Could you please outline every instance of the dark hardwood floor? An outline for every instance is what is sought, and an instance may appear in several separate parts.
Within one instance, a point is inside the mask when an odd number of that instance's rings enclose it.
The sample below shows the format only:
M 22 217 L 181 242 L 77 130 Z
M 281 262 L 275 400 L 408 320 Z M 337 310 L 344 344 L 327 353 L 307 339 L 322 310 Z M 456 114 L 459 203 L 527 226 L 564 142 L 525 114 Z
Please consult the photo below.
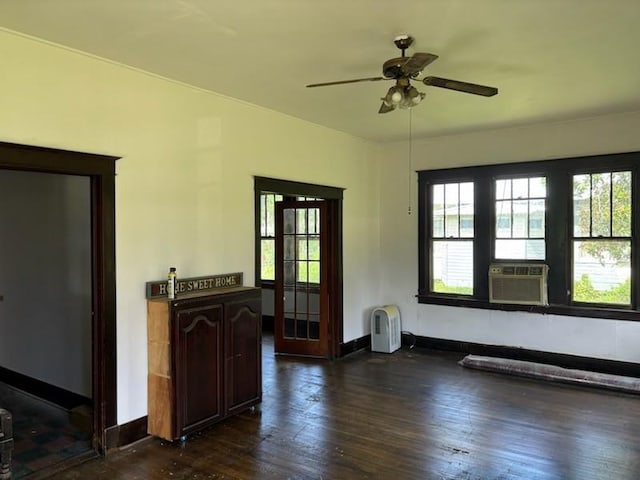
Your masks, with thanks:
M 228 420 L 188 439 L 184 446 L 155 439 L 144 440 L 102 459 L 93 460 L 54 476 L 58 479 L 337 479 L 581 479 L 640 479 L 640 396 L 526 379 L 462 368 L 456 363 L 463 355 L 425 350 L 400 351 L 390 355 L 362 351 L 336 362 L 280 357 L 274 358 L 271 341 L 264 340 L 264 401 L 256 410 Z

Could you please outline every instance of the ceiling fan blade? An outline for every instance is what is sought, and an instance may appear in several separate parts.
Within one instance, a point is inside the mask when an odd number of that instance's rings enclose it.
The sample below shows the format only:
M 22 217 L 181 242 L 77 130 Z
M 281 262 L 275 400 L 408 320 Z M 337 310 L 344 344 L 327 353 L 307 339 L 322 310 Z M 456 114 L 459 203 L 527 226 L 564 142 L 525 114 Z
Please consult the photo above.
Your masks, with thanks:
M 348 80 L 320 83 L 306 85 L 307 88 L 319 87 L 324 86 L 328 86 L 346 84 L 362 82 L 371 81 L 387 80 L 383 77 L 372 77 L 370 78 L 364 78 Z
M 387 113 L 392 111 L 396 108 L 388 105 L 384 102 L 383 101 L 378 112 L 379 113 Z
M 437 55 L 429 53 L 424 53 L 418 52 L 408 59 L 407 62 L 402 65 L 401 69 L 404 74 L 412 76 L 419 74 L 425 67 L 440 57 Z
M 426 85 L 444 88 L 462 92 L 478 95 L 489 97 L 496 95 L 498 93 L 498 89 L 494 87 L 486 86 L 438 77 L 428 76 L 423 79 L 423 83 Z

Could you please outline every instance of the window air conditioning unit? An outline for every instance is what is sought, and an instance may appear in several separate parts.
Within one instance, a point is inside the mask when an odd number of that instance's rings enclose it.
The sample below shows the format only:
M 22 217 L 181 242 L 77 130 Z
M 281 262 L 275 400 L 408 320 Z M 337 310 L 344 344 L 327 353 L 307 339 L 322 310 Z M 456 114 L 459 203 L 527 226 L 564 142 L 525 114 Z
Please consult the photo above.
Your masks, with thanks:
M 489 268 L 489 299 L 491 303 L 536 305 L 548 305 L 547 288 L 547 277 L 549 266 L 542 264 L 508 264 L 491 264 Z
M 398 308 L 393 305 L 379 307 L 374 309 L 371 316 L 371 350 L 375 352 L 391 353 L 397 350 L 401 347 L 401 340 L 400 317 Z

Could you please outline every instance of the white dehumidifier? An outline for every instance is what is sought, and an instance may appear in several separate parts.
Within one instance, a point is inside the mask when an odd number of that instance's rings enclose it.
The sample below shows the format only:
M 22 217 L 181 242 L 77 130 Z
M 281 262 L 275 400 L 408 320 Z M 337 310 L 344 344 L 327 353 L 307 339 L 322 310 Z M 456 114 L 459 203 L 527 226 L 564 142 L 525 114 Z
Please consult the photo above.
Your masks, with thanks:
M 378 307 L 373 310 L 371 317 L 371 350 L 375 352 L 391 353 L 401 348 L 401 339 L 400 316 L 397 306 L 391 305 Z

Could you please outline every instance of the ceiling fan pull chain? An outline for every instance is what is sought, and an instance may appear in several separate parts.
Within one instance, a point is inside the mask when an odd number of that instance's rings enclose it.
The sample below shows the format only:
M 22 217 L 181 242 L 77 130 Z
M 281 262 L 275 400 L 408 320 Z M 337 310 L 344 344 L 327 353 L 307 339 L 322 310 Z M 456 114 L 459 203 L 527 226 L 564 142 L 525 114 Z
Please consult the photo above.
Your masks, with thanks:
M 408 160 L 408 215 L 411 215 L 412 211 L 411 205 L 412 203 L 412 177 L 411 173 L 412 163 L 412 109 L 409 109 L 409 137 Z

